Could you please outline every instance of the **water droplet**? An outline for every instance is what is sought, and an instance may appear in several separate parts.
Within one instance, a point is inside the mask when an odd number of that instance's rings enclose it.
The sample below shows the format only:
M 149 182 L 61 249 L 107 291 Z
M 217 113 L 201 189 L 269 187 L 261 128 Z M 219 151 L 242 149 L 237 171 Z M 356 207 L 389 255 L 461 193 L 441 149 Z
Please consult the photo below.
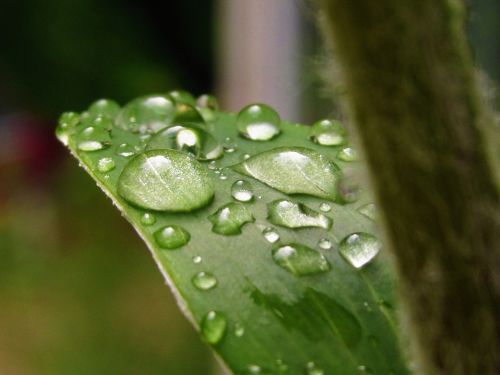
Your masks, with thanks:
M 196 101 L 192 94 L 187 91 L 183 90 L 171 90 L 167 95 L 177 103 L 181 103 L 188 104 L 194 106 L 196 103 Z
M 152 95 L 137 98 L 125 105 L 119 113 L 116 119 L 116 126 L 127 131 L 144 133 L 149 132 L 155 132 L 171 124 L 176 114 L 176 108 L 173 101 L 169 97 L 160 95 Z
M 360 186 L 359 180 L 359 176 L 356 175 L 347 170 L 344 170 L 344 175 L 340 179 L 338 183 L 338 203 L 351 203 L 355 202 L 359 199 L 361 191 Z
M 315 123 L 310 129 L 309 134 L 309 138 L 315 143 L 325 146 L 336 146 L 344 144 L 346 141 L 346 134 L 345 130 L 339 122 L 332 120 L 325 119 Z
M 183 125 L 174 125 L 162 130 L 151 138 L 147 145 L 146 149 L 150 150 L 155 149 L 175 149 L 188 152 L 192 154 L 199 160 L 211 160 L 219 158 L 223 155 L 223 148 L 210 133 L 195 124 L 187 124 Z
M 381 247 L 380 243 L 374 235 L 362 232 L 358 232 L 349 235 L 340 242 L 339 249 L 341 255 L 355 268 L 361 268 L 371 261 L 379 252 Z
M 328 250 L 332 248 L 332 243 L 329 239 L 325 238 L 323 238 L 319 240 L 318 245 L 321 249 Z
M 212 170 L 216 170 L 217 169 L 217 165 L 215 160 L 213 161 L 211 161 L 208 165 L 208 169 Z
M 274 373 L 257 365 L 250 365 L 240 374 L 245 375 L 274 375 Z
M 279 234 L 275 229 L 271 227 L 266 227 L 262 232 L 264 236 L 264 237 L 268 242 L 273 243 L 277 242 L 280 238 L 280 236 Z
M 212 181 L 208 175 L 208 171 L 196 160 L 184 153 L 174 150 L 150 150 L 137 155 L 127 163 L 119 178 L 117 186 L 118 194 L 130 203 L 139 207 L 152 210 L 182 212 L 190 211 L 207 205 L 215 194 Z
M 316 211 L 313 210 L 301 203 L 295 202 L 288 200 L 280 199 L 268 203 L 268 218 L 271 223 L 277 225 L 289 228 L 320 227 L 320 228 L 329 229 L 332 225 L 332 220 Z
M 209 109 L 213 111 L 217 111 L 219 108 L 218 102 L 215 96 L 207 94 L 203 94 L 197 98 L 196 103 L 197 106 L 204 109 Z
M 213 224 L 212 231 L 219 234 L 230 235 L 235 235 L 241 233 L 241 227 L 245 224 L 255 220 L 252 214 L 243 204 L 236 202 L 231 202 L 221 207 L 213 214 L 208 217 L 209 221 Z
M 102 173 L 106 173 L 114 169 L 115 168 L 115 164 L 114 160 L 110 157 L 104 157 L 100 159 L 99 159 L 97 163 L 97 167 L 98 171 Z
M 278 369 L 278 371 L 282 373 L 283 372 L 287 372 L 288 370 L 288 365 L 281 359 L 277 359 L 276 361 L 276 365 Z
M 92 103 L 89 107 L 87 111 L 90 115 L 96 115 L 105 116 L 110 119 L 114 119 L 120 111 L 120 107 L 119 104 L 112 100 L 106 99 L 101 99 Z
M 111 139 L 109 133 L 106 129 L 98 127 L 90 126 L 80 131 L 76 136 L 77 148 L 82 151 L 98 151 L 108 147 L 110 145 Z
M 69 137 L 72 130 L 80 121 L 80 117 L 78 113 L 72 112 L 64 112 L 60 117 L 58 121 L 58 125 L 56 129 L 56 136 L 64 145 L 68 145 Z
M 222 173 L 220 173 L 219 179 L 222 180 L 227 180 L 227 178 L 228 178 L 226 174 Z
M 148 226 L 153 224 L 156 222 L 156 218 L 153 214 L 149 213 L 145 213 L 141 216 L 141 220 L 140 218 L 142 224 Z
M 227 322 L 225 317 L 222 313 L 214 311 L 210 311 L 203 319 L 201 325 L 201 331 L 204 338 L 209 344 L 215 345 L 221 341 L 226 331 L 227 326 Z
M 256 141 L 266 141 L 272 139 L 280 133 L 280 118 L 277 112 L 270 107 L 264 104 L 253 104 L 243 108 L 239 113 L 237 119 L 237 125 L 239 133 L 244 137 Z
M 331 205 L 325 202 L 321 203 L 319 207 L 322 212 L 329 212 L 331 209 Z
M 319 252 L 301 244 L 292 243 L 274 248 L 272 252 L 274 261 L 281 267 L 297 276 L 303 276 L 316 274 L 326 272 L 330 270 L 330 265 L 324 256 Z
M 325 374 L 324 370 L 319 367 L 313 362 L 308 362 L 306 366 L 307 375 L 323 375 Z
M 250 154 L 246 153 L 242 155 L 242 159 L 245 160 L 249 159 L 251 156 Z
M 155 240 L 160 247 L 164 249 L 176 249 L 184 245 L 189 242 L 190 238 L 190 234 L 186 230 L 181 227 L 177 225 L 168 225 L 159 230 L 154 233 Z
M 193 262 L 193 263 L 198 264 L 200 264 L 202 261 L 202 257 L 200 256 L 195 256 L 192 258 Z
M 358 212 L 370 219 L 372 220 L 376 220 L 377 215 L 376 208 L 375 204 L 371 203 L 369 203 L 359 207 Z
M 247 160 L 240 163 L 232 167 L 235 171 L 252 177 L 286 194 L 306 194 L 326 199 L 333 200 L 337 197 L 337 186 L 340 176 L 339 167 L 321 154 L 317 152 L 306 148 L 294 147 L 279 147 L 253 156 Z
M 367 374 L 373 374 L 372 370 L 366 366 L 364 365 L 360 365 L 359 367 L 358 365 L 358 370 L 360 373 Z
M 176 115 L 174 119 L 174 123 L 189 123 L 187 122 L 205 124 L 204 118 L 198 109 L 192 105 L 184 103 L 176 103 Z
M 136 152 L 135 148 L 131 145 L 127 143 L 122 143 L 116 147 L 115 152 L 117 155 L 128 158 L 128 157 L 133 156 Z
M 236 323 L 235 326 L 234 332 L 235 336 L 240 337 L 242 337 L 243 336 L 245 332 L 245 328 L 239 323 Z
M 337 159 L 347 162 L 350 162 L 359 160 L 359 157 L 357 151 L 351 147 L 344 147 L 336 154 Z
M 231 188 L 231 194 L 233 198 L 241 202 L 248 202 L 252 200 L 254 195 L 253 192 L 251 184 L 248 182 L 243 180 L 239 180 L 234 183 L 233 184 Z
M 217 286 L 218 281 L 217 281 L 216 277 L 212 274 L 211 273 L 202 271 L 198 273 L 192 278 L 192 282 L 195 287 L 200 290 L 209 290 Z

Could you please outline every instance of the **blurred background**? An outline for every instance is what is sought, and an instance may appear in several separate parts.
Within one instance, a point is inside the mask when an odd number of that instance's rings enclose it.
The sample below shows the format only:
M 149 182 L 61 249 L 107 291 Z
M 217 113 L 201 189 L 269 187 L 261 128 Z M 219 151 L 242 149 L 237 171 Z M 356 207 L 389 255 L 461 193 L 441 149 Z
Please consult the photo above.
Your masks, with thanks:
M 123 104 L 135 96 L 181 88 L 196 94 L 215 93 L 225 110 L 236 111 L 250 102 L 265 102 L 274 106 L 286 120 L 308 122 L 338 113 L 335 101 L 336 91 L 327 89 L 325 74 L 330 68 L 316 24 L 317 17 L 311 0 L 212 0 L 153 1 L 109 0 L 2 0 L 0 9 L 0 374 L 158 374 L 181 375 L 211 374 L 217 369 L 210 353 L 181 315 L 145 247 L 110 203 L 56 141 L 53 132 L 59 113 L 70 110 L 81 111 L 91 102 L 102 97 L 112 98 Z M 500 3 L 496 0 L 468 0 L 470 13 L 468 31 L 477 65 L 494 81 L 500 82 Z

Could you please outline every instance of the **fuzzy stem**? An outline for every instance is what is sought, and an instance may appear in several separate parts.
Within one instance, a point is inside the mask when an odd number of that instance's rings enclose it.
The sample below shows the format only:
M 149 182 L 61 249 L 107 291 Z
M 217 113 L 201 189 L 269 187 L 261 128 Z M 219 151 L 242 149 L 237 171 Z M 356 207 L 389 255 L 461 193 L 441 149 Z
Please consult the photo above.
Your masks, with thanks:
M 479 128 L 485 117 L 477 96 L 472 63 L 463 30 L 464 5 L 454 0 L 323 0 L 323 8 L 329 22 L 328 33 L 332 38 L 345 81 L 351 108 L 370 170 L 388 244 L 395 256 L 406 314 L 411 324 L 411 338 L 415 347 L 420 374 L 491 375 L 500 373 L 500 325 L 497 320 L 500 316 L 500 248 L 499 191 L 486 150 L 485 139 Z

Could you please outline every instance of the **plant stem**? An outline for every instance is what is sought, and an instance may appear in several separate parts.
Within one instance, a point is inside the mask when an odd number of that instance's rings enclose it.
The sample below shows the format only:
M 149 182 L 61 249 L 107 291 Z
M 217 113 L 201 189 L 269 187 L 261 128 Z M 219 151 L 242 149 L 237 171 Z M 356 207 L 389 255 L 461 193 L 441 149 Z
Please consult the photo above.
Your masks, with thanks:
M 469 375 L 474 374 L 491 375 L 500 373 L 500 332 L 498 319 L 500 315 L 500 245 L 499 192 L 487 151 L 485 137 L 480 128 L 488 119 L 479 102 L 474 79 L 474 71 L 463 31 L 464 9 L 460 2 L 453 0 L 424 0 L 414 1 L 392 0 L 323 0 L 323 8 L 329 22 L 329 30 L 343 73 L 351 107 L 370 170 L 388 244 L 393 251 L 400 280 L 402 297 L 417 361 L 417 372 L 424 374 Z

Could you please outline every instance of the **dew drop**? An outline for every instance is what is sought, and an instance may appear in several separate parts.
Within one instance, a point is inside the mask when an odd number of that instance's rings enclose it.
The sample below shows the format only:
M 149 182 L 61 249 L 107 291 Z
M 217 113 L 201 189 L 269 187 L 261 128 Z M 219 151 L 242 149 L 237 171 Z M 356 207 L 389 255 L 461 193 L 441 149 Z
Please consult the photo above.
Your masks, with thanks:
M 231 202 L 221 207 L 214 213 L 208 217 L 209 221 L 213 224 L 212 231 L 219 234 L 228 235 L 236 235 L 241 233 L 241 227 L 245 224 L 255 220 L 252 214 L 243 204 L 236 202 Z
M 205 124 L 205 120 L 199 110 L 192 105 L 185 103 L 176 103 L 176 115 L 174 119 L 174 123 L 184 123 L 189 122 L 194 123 Z
M 142 224 L 148 226 L 153 224 L 156 222 L 156 218 L 153 214 L 149 213 L 144 213 L 141 217 L 140 221 L 141 221 Z
M 237 119 L 237 126 L 240 135 L 251 140 L 258 141 L 267 141 L 277 136 L 280 132 L 280 118 L 277 112 L 270 107 L 264 104 L 253 104 L 243 108 L 239 113 Z
M 152 95 L 150 96 L 145 96 L 134 99 L 123 107 L 117 116 L 116 121 L 116 126 L 127 131 L 144 133 L 151 132 L 155 132 L 171 124 L 176 114 L 176 108 L 172 99 L 166 96 L 160 95 Z
M 359 160 L 359 157 L 357 151 L 351 147 L 344 147 L 336 154 L 337 159 L 347 162 L 351 162 Z
M 194 256 L 192 259 L 194 264 L 200 264 L 202 261 L 202 257 L 200 256 Z
M 245 375 L 274 375 L 274 373 L 257 365 L 250 365 L 240 374 Z
M 345 173 L 341 178 L 338 183 L 338 201 L 341 203 L 351 203 L 355 202 L 359 199 L 361 191 L 360 189 L 359 176 L 356 175 L 348 171 L 344 171 Z
M 105 116 L 110 119 L 114 119 L 120 111 L 120 107 L 118 103 L 112 100 L 108 99 L 100 99 L 93 102 L 89 107 L 87 111 L 91 115 L 96 115 Z
M 214 195 L 214 190 L 212 181 L 208 175 L 208 171 L 196 160 L 184 153 L 174 150 L 150 150 L 133 157 L 127 164 L 119 177 L 117 186 L 118 194 L 130 203 L 142 208 L 161 211 L 186 212 L 205 206 L 211 201 Z
M 196 101 L 196 104 L 199 108 L 208 109 L 213 111 L 217 111 L 219 108 L 218 102 L 215 96 L 207 94 L 202 94 L 204 95 L 199 96 Z
M 160 149 L 175 149 L 193 154 L 198 160 L 211 160 L 219 158 L 223 155 L 223 148 L 210 133 L 195 124 L 186 124 L 182 125 L 174 125 L 162 130 L 151 138 L 146 147 L 147 150 Z
M 89 152 L 94 151 L 98 151 L 108 147 L 110 145 L 111 139 L 109 133 L 106 129 L 98 127 L 93 126 L 89 126 L 80 131 L 77 135 L 75 139 L 76 139 L 77 148 L 82 151 L 86 151 Z
M 181 227 L 177 225 L 168 225 L 157 231 L 153 234 L 157 243 L 161 248 L 170 250 L 179 248 L 189 242 L 190 238 L 190 234 L 186 230 Z
M 215 345 L 221 341 L 226 331 L 227 326 L 227 322 L 225 317 L 221 312 L 211 311 L 206 314 L 202 321 L 201 326 L 201 332 L 206 342 L 212 345 Z
M 275 229 L 271 227 L 266 227 L 262 232 L 264 236 L 265 239 L 270 243 L 275 243 L 280 239 L 280 235 L 279 234 Z
M 236 337 L 241 337 L 243 336 L 245 332 L 245 328 L 239 323 L 236 323 L 235 326 L 234 333 Z
M 227 180 L 227 178 L 228 178 L 226 174 L 222 173 L 220 173 L 219 178 L 221 180 Z
M 379 253 L 381 246 L 377 238 L 373 235 L 362 232 L 357 232 L 349 235 L 340 242 L 339 249 L 340 253 L 349 264 L 358 269 L 364 266 L 368 263 Z
M 209 290 L 217 286 L 218 281 L 217 281 L 216 277 L 212 274 L 211 273 L 202 271 L 198 273 L 192 278 L 192 282 L 195 287 L 200 290 Z
M 276 361 L 276 365 L 279 371 L 279 372 L 283 373 L 288 371 L 288 365 L 281 359 L 277 359 Z
M 371 203 L 368 203 L 358 208 L 358 212 L 365 216 L 366 217 L 372 220 L 375 220 L 377 216 L 376 208 L 375 204 Z
M 373 371 L 372 373 L 371 369 L 364 365 L 359 365 L 361 366 L 357 366 L 359 367 L 357 368 L 360 373 L 365 374 L 373 374 Z
M 192 94 L 187 91 L 183 90 L 171 90 L 167 95 L 177 103 L 182 103 L 192 105 L 194 106 L 196 103 L 196 101 Z
M 242 159 L 245 160 L 249 159 L 251 157 L 250 154 L 246 153 L 242 155 Z
M 326 272 L 330 270 L 330 265 L 324 256 L 319 252 L 301 244 L 292 243 L 285 245 L 279 246 L 273 249 L 272 253 L 274 261 L 281 267 L 297 276 L 303 276 L 317 274 Z
M 325 373 L 323 369 L 319 367 L 313 362 L 308 362 L 306 366 L 306 369 L 307 375 L 324 375 Z
M 129 157 L 133 156 L 136 152 L 135 148 L 131 145 L 127 143 L 122 143 L 116 147 L 115 152 L 117 155 L 128 158 Z
M 58 125 L 56 129 L 56 136 L 63 144 L 67 146 L 69 140 L 69 136 L 74 127 L 79 123 L 80 119 L 79 113 L 71 112 L 64 112 L 60 117 L 58 121 Z
M 337 198 L 337 187 L 340 176 L 340 172 L 338 166 L 329 160 L 323 155 L 313 150 L 299 147 L 280 147 L 255 155 L 244 161 L 232 167 L 237 172 L 254 178 L 286 194 L 306 194 L 331 200 Z
M 295 202 L 288 200 L 281 199 L 270 202 L 267 206 L 268 212 L 268 219 L 272 224 L 290 228 L 321 227 L 319 228 L 329 229 L 332 225 L 332 220 L 324 215 L 307 207 L 301 203 Z
M 217 165 L 215 160 L 213 161 L 211 161 L 208 165 L 208 169 L 212 170 L 216 170 L 217 169 Z
M 248 202 L 252 200 L 254 196 L 251 184 L 248 182 L 243 180 L 239 180 L 234 183 L 233 184 L 231 188 L 231 193 L 232 197 L 238 201 L 243 202 Z
M 319 209 L 323 212 L 329 212 L 331 209 L 331 205 L 325 202 L 324 202 L 320 204 Z
M 99 159 L 97 163 L 97 170 L 102 173 L 106 173 L 109 172 L 114 169 L 116 165 L 115 164 L 114 160 L 110 157 L 104 157 L 100 159 Z
M 325 146 L 336 146 L 344 144 L 346 141 L 346 133 L 344 129 L 339 122 L 332 120 L 324 119 L 313 124 L 309 132 L 309 137 L 312 142 Z
M 332 243 L 329 239 L 325 238 L 323 238 L 319 240 L 318 245 L 321 249 L 328 250 L 332 248 Z

